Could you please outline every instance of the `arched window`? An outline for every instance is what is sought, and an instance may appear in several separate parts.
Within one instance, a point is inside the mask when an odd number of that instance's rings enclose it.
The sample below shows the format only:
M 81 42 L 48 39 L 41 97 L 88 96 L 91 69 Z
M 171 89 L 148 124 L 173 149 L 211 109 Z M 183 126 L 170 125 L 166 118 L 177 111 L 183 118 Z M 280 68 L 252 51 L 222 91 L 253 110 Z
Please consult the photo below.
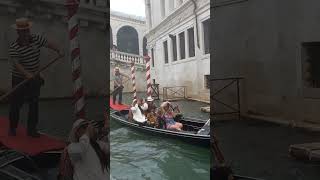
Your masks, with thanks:
M 139 43 L 138 32 L 133 27 L 129 26 L 122 26 L 117 33 L 117 46 L 119 51 L 128 53 L 137 54 L 138 56 L 139 52 Z

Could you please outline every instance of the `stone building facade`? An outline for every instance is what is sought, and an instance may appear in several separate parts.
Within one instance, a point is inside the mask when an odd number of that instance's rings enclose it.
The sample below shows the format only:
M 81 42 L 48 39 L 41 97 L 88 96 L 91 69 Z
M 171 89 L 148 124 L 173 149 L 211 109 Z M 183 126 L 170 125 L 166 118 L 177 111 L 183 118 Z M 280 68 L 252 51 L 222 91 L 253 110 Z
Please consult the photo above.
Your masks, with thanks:
M 143 41 L 146 30 L 145 19 L 142 17 L 136 16 L 114 11 L 110 11 L 110 26 L 111 30 L 110 33 L 110 37 L 112 44 L 110 42 L 110 48 L 113 45 L 117 46 L 119 50 L 120 51 L 139 55 L 143 55 L 143 47 L 145 47 L 147 43 Z M 121 44 L 120 43 L 124 44 L 121 46 L 130 46 L 128 47 L 123 47 L 123 49 L 120 48 Z
M 207 81 L 210 74 L 209 29 L 210 7 L 210 0 L 205 0 L 146 0 L 146 14 L 147 34 L 146 32 L 148 53 L 152 60 L 151 65 L 151 78 L 156 80 L 160 85 L 160 90 L 162 87 L 183 86 L 187 86 L 187 96 L 198 100 L 209 101 L 209 90 L 207 85 Z
M 242 113 L 260 115 L 265 119 L 285 123 L 290 123 L 294 122 L 295 125 L 312 126 L 315 124 L 320 124 L 320 113 L 319 109 L 320 103 L 319 75 L 320 71 L 319 59 L 320 45 L 319 5 L 319 1 L 313 0 L 307 2 L 296 0 L 268 0 L 270 1 L 257 0 L 253 1 L 249 0 L 216 0 L 212 7 L 214 12 L 213 31 L 212 39 L 214 52 L 213 57 L 213 71 L 215 77 L 241 76 L 245 79 L 241 82 L 242 88 Z
M 146 92 L 146 79 L 145 64 L 143 59 L 143 55 L 146 51 L 146 39 L 144 38 L 146 30 L 145 18 L 137 16 L 131 15 L 126 14 L 121 12 L 111 11 L 110 14 L 110 46 L 111 50 L 110 55 L 110 89 L 113 89 L 114 70 L 115 66 L 120 67 L 122 73 L 126 74 L 131 76 L 131 62 L 134 58 L 137 61 L 135 65 L 136 79 L 136 90 L 140 92 Z M 125 80 L 123 92 L 132 92 L 132 84 L 131 80 Z M 113 46 L 117 47 L 114 50 Z

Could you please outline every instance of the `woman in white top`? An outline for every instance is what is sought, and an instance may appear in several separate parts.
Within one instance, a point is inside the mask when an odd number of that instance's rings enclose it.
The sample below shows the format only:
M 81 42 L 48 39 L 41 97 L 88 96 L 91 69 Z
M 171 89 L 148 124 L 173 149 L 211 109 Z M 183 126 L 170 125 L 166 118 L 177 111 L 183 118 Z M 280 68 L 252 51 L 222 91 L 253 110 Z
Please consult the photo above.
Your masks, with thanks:
M 132 113 L 133 117 L 133 120 L 139 123 L 143 123 L 142 124 L 146 122 L 147 120 L 144 114 L 144 110 L 145 112 L 148 108 L 148 104 L 143 102 L 143 99 L 139 99 L 139 101 L 138 101 L 135 99 L 134 99 L 130 109 Z
M 73 128 L 70 134 L 70 142 L 71 142 L 67 148 L 70 159 L 74 169 L 73 176 L 73 180 L 110 180 L 109 167 L 108 169 L 109 163 L 109 158 L 108 147 L 106 143 L 101 141 L 97 141 L 97 131 L 93 125 L 87 121 L 82 119 L 79 119 L 74 123 Z

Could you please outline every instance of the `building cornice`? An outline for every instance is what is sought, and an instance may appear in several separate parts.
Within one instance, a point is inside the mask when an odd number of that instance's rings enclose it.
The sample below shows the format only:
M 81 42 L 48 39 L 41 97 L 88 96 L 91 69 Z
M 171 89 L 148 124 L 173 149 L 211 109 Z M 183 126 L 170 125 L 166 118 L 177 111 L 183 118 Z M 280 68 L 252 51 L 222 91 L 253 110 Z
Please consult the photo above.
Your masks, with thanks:
M 119 16 L 115 16 L 111 15 L 110 18 L 110 20 L 121 21 L 125 22 L 129 22 L 140 25 L 145 25 L 145 22 L 133 19 L 123 17 Z
M 194 16 L 193 10 L 194 6 L 192 2 L 193 1 L 187 1 L 179 8 L 174 11 L 156 26 L 150 30 L 145 35 L 148 40 L 148 45 L 150 41 L 151 43 L 155 37 L 159 37 L 170 29 L 186 19 L 187 19 L 192 16 Z M 201 0 L 197 2 L 198 9 L 197 7 L 196 13 L 197 13 L 205 8 L 205 6 L 208 6 L 209 11 L 210 10 L 209 5 L 210 7 L 210 2 L 211 1 Z
M 112 11 L 110 13 L 110 18 L 115 18 L 122 19 L 122 20 L 134 22 L 140 24 L 146 24 L 145 20 L 138 19 L 138 17 L 133 16 L 126 14 L 118 12 Z

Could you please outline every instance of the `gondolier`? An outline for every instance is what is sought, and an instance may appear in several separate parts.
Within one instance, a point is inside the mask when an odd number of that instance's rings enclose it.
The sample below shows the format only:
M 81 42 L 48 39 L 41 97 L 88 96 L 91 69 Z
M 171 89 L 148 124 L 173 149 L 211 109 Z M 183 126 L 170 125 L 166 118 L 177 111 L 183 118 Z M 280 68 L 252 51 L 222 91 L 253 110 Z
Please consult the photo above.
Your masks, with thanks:
M 122 94 L 124 86 L 123 85 L 123 76 L 128 77 L 126 78 L 131 78 L 128 75 L 121 73 L 119 67 L 115 67 L 114 72 L 115 72 L 114 77 L 114 85 L 113 100 L 113 104 L 116 104 L 116 99 L 117 95 L 119 95 L 118 100 L 118 104 L 122 105 Z
M 30 79 L 30 81 L 23 86 L 12 93 L 10 97 L 10 101 L 9 120 L 10 118 L 9 135 L 12 136 L 16 136 L 16 130 L 19 120 L 20 109 L 24 102 L 28 102 L 29 106 L 28 120 L 27 127 L 28 125 L 27 132 L 28 136 L 34 137 L 38 137 L 40 136 L 36 129 L 38 121 L 38 101 L 40 94 L 40 88 L 44 83 L 43 78 L 39 75 L 34 75 L 39 71 L 40 67 L 40 48 L 45 47 L 51 49 L 55 51 L 62 57 L 64 53 L 60 50 L 52 43 L 42 36 L 41 35 L 31 34 L 30 31 L 32 24 L 27 18 L 20 18 L 16 20 L 16 22 L 12 27 L 17 30 L 18 38 L 10 46 L 9 50 L 9 54 L 11 59 L 12 67 L 12 88 L 13 88 L 26 79 Z

